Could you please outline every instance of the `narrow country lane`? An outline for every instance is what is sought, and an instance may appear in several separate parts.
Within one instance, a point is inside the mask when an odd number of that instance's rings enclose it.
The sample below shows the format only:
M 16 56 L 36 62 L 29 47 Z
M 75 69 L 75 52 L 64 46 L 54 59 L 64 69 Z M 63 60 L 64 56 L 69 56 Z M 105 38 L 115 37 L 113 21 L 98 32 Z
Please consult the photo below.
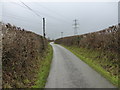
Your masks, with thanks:
M 50 73 L 46 84 L 45 88 L 114 88 L 114 86 L 108 81 L 86 64 L 82 61 L 69 51 L 63 47 L 59 45 L 57 45 L 53 43 L 50 44 L 52 45 L 54 52 L 53 61 L 52 61 Z

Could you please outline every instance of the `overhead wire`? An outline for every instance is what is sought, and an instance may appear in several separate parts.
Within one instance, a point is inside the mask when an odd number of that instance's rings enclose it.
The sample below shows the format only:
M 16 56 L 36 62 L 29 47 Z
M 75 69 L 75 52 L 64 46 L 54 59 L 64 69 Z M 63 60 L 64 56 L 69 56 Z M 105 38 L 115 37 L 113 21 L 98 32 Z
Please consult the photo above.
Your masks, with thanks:
M 21 7 L 29 10 L 39 17 L 42 18 L 42 16 L 37 13 L 44 14 L 39 11 L 33 9 L 20 0 L 18 0 L 22 3 L 20 4 L 14 2 L 14 4 L 19 5 Z M 63 22 L 63 21 L 70 24 L 70 23 L 65 20 L 60 19 L 55 17 L 48 14 L 46 16 L 45 14 L 43 15 L 57 20 L 58 22 L 58 20 Z M 51 9 L 45 8 L 48 10 L 52 12 L 55 12 L 51 10 Z M 57 12 L 56 14 L 58 14 Z M 21 4 L 22 4 L 22 5 L 21 6 Z M 64 17 L 64 16 L 63 15 L 63 17 Z
M 15 20 L 23 21 L 22 22 L 27 23 L 30 22 L 30 21 L 33 22 L 31 19 L 26 19 L 26 17 L 21 17 L 21 16 L 14 15 L 10 13 L 6 13 L 4 14 L 3 19 L 5 17 L 6 20 L 6 17 L 9 17 L 9 20 L 11 18 Z M 9 2 L 16 5 L 19 5 L 21 7 L 26 9 L 29 9 L 19 4 L 19 3 L 16 3 L 16 2 Z M 33 23 L 31 23 L 31 24 L 29 23 L 30 25 L 33 25 Z M 37 24 L 41 22 L 36 23 Z M 5 16 L 7 16 L 5 17 Z M 22 20 L 21 20 L 22 19 Z M 37 21 L 37 20 L 36 20 Z
M 25 25 L 25 26 L 28 25 L 28 24 L 33 27 L 36 28 L 36 26 L 35 26 L 31 23 L 29 23 L 23 20 L 19 20 L 21 22 L 27 23 Z M 19 18 L 8 16 L 6 16 L 11 18 L 4 18 L 8 20 L 12 18 L 13 19 L 17 21 L 18 21 L 17 19 Z M 3 22 L 4 22 L 4 21 L 3 20 Z M 28 27 L 29 26 L 27 26 L 27 27 Z
M 18 6 L 25 8 L 25 9 L 27 8 L 18 3 L 14 2 L 9 2 L 16 5 L 20 5 Z
M 38 14 L 31 8 L 23 2 L 20 0 L 19 1 L 31 11 L 36 15 L 37 15 L 37 16 L 42 18 L 43 17 Z
M 41 7 L 47 9 L 47 10 L 57 14 L 58 15 L 62 17 L 70 19 L 71 18 L 69 18 L 65 16 L 60 13 L 56 12 L 56 11 L 46 7 L 42 5 L 38 5 Z
M 28 10 L 32 11 L 33 13 L 39 17 L 42 18 L 43 15 L 44 17 L 46 16 L 46 17 L 49 17 L 58 21 L 58 20 L 63 22 L 63 21 L 67 23 L 70 24 L 68 21 L 59 18 L 57 18 L 48 14 L 42 13 L 40 11 L 34 10 L 23 2 L 21 0 L 19 0 L 21 2 L 22 5 L 19 4 L 14 2 L 11 2 L 22 7 L 22 8 L 28 9 Z M 48 9 L 49 11 L 55 12 L 50 9 L 50 10 Z M 42 14 L 42 16 L 39 15 Z M 22 6 L 23 4 L 24 6 Z M 24 7 L 24 6 L 26 6 Z M 47 9 L 47 8 L 46 8 Z M 39 13 L 39 14 L 38 14 Z M 57 13 L 58 14 L 58 13 Z M 58 15 L 59 16 L 59 15 Z
M 18 20 L 25 23 L 28 23 L 28 20 L 20 20 L 22 19 L 17 17 L 11 16 L 7 16 L 7 18 L 5 18 L 3 16 L 3 22 L 4 20 L 5 19 L 11 19 L 11 18 L 15 20 Z M 31 25 L 33 25 L 32 22 Z
M 42 14 L 44 14 L 36 10 L 34 10 L 27 5 L 23 2 L 20 0 L 19 0 L 21 3 L 34 13 L 38 16 L 43 17 L 38 14 L 39 13 Z M 61 20 L 67 23 L 70 23 L 65 20 L 60 19 L 50 15 L 44 15 L 42 16 L 47 16 L 57 20 Z M 38 13 L 37 13 L 37 12 L 38 12 Z
M 48 14 L 44 15 L 46 14 L 43 15 L 46 16 L 46 18 L 49 17 L 55 20 L 63 22 L 70 23 L 68 22 L 67 21 L 53 16 Z M 37 11 L 35 11 L 39 13 L 41 12 Z
M 63 15 L 57 12 L 46 7 L 42 5 L 38 5 L 41 7 L 45 9 L 50 12 L 56 13 L 56 15 L 60 17 L 61 15 L 61 17 L 71 19 L 67 17 L 66 17 Z M 63 21 L 70 24 L 71 23 L 67 21 L 67 20 L 54 17 L 55 16 L 51 16 L 53 17 L 53 19 L 59 20 L 63 22 Z M 51 18 L 50 14 L 49 16 L 47 14 L 48 18 L 50 15 Z M 38 10 L 37 12 L 39 12 Z
M 24 18 L 21 18 L 21 17 L 17 17 L 13 15 L 7 15 L 7 14 L 3 16 L 3 19 L 4 17 L 6 18 L 6 17 L 11 17 L 11 18 L 17 19 L 21 21 L 25 21 L 25 22 L 32 21 L 30 19 L 27 20 L 27 19 Z M 5 16 L 7 16 L 5 17 Z

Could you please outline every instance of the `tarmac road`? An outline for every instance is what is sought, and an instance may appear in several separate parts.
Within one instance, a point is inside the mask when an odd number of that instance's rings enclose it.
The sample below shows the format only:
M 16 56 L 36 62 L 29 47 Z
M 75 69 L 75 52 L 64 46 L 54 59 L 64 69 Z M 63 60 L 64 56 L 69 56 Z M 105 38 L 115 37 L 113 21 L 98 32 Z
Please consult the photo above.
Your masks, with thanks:
M 52 61 L 51 68 L 48 79 L 47 78 L 47 82 L 45 88 L 115 88 L 112 84 L 103 77 L 98 73 L 94 70 L 81 60 L 69 51 L 63 47 L 59 45 L 52 43 L 50 44 L 52 45 L 54 52 L 53 59 Z

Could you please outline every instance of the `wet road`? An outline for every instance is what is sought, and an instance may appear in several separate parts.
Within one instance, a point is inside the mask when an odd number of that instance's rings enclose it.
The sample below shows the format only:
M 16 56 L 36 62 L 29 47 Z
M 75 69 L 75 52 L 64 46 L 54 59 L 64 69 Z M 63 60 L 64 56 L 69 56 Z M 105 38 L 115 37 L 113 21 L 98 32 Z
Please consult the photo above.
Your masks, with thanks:
M 98 73 L 95 71 L 82 61 L 69 51 L 63 47 L 59 45 L 53 44 L 52 42 L 51 46 L 52 45 L 54 52 L 53 61 L 52 61 L 50 73 L 46 84 L 45 88 L 114 88 L 114 86 L 104 78 Z

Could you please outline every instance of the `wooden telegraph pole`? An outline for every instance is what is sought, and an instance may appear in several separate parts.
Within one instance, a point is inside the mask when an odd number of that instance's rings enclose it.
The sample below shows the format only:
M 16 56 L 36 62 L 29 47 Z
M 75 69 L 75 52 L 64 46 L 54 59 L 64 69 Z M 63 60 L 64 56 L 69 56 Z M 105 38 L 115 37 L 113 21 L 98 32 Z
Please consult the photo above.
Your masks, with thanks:
M 45 18 L 43 18 L 43 35 L 44 39 L 46 35 L 45 32 Z
M 45 38 L 45 34 L 46 36 L 45 31 L 45 18 L 43 18 L 43 51 L 45 48 L 45 39 L 44 41 Z

